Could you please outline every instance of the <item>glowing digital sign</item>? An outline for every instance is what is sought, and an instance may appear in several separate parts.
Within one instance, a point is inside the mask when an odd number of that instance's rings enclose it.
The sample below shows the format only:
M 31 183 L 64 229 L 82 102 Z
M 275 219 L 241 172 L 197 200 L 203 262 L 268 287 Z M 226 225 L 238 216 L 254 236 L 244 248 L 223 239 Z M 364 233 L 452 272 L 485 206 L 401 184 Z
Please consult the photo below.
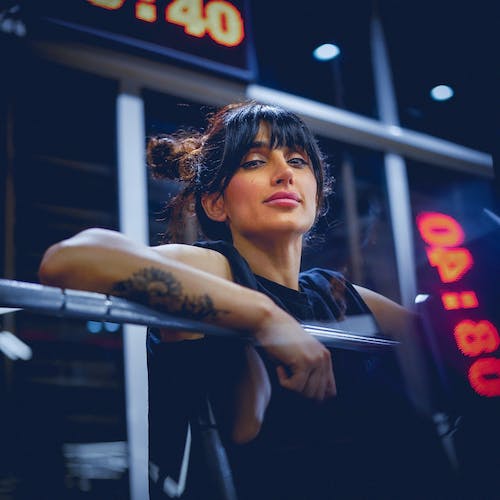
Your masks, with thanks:
M 247 80 L 255 79 L 255 67 L 253 49 L 250 35 L 248 5 L 245 0 L 87 0 L 47 0 L 34 7 L 39 19 L 67 30 L 83 33 L 122 45 L 152 53 L 166 56 L 188 64 L 200 66 Z
M 469 284 L 465 285 L 463 280 L 475 265 L 473 254 L 468 248 L 464 247 L 465 233 L 461 225 L 449 215 L 436 212 L 424 212 L 417 216 L 417 227 L 423 241 L 427 246 L 425 250 L 429 265 L 437 270 L 439 279 L 438 286 L 443 312 L 448 318 L 444 325 L 451 325 L 450 331 L 441 331 L 437 334 L 444 337 L 453 335 L 455 347 L 462 358 L 469 386 L 478 395 L 485 398 L 494 398 L 500 396 L 500 335 L 495 325 L 483 316 L 480 305 L 480 295 Z M 466 311 L 474 311 L 474 316 L 470 314 Z

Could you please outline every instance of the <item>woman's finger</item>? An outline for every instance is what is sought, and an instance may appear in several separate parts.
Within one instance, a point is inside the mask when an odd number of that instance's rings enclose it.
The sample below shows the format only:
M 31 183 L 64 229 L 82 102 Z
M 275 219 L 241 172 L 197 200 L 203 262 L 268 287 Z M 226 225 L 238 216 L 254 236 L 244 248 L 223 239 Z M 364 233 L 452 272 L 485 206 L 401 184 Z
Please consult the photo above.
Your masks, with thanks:
M 298 370 L 290 376 L 286 370 L 283 366 L 280 365 L 276 368 L 279 381 L 281 386 L 287 389 L 297 392 L 302 393 L 307 382 L 308 376 L 308 372 L 304 372 L 303 370 Z

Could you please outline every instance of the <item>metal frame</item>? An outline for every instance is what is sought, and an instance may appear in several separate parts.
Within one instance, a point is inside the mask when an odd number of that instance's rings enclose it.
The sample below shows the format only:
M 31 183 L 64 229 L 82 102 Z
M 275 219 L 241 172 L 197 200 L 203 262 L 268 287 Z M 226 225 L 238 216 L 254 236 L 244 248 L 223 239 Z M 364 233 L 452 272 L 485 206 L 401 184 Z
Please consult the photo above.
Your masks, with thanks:
M 398 274 L 401 302 L 408 309 L 413 309 L 417 290 L 417 283 L 413 236 L 412 230 L 413 226 L 406 164 L 402 155 L 388 152 L 384 156 L 386 185 L 388 194 L 392 230 Z M 372 60 L 377 104 L 382 122 L 390 126 L 399 127 L 399 120 L 391 70 L 383 29 L 379 19 L 375 13 L 371 23 L 371 38 Z
M 144 165 L 144 107 L 139 88 L 134 85 L 122 83 L 116 105 L 117 135 L 119 219 L 120 230 L 134 241 L 145 245 L 149 243 L 147 218 L 147 175 Z M 147 420 L 148 394 L 147 365 L 145 352 L 146 330 L 144 326 L 125 324 L 123 328 L 125 385 L 129 464 L 130 498 L 135 499 L 145 498 L 144 492 L 148 492 L 148 433 Z
M 432 136 L 393 125 L 389 125 L 373 119 L 302 97 L 254 84 L 247 85 L 205 73 L 198 72 L 122 54 L 117 57 L 116 53 L 105 49 L 89 48 L 79 45 L 60 45 L 40 42 L 34 45 L 35 52 L 49 60 L 109 78 L 131 82 L 142 87 L 210 105 L 221 105 L 237 100 L 248 98 L 282 105 L 300 115 L 312 128 L 315 133 L 348 143 L 391 152 L 439 166 L 472 173 L 489 178 L 494 178 L 492 155 Z

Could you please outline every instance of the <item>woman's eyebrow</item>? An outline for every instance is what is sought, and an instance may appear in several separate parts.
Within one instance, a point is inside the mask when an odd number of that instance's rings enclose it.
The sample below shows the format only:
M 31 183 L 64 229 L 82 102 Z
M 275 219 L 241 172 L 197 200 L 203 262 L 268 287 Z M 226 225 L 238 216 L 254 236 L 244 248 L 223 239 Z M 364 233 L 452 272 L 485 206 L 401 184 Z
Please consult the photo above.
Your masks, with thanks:
M 250 151 L 256 149 L 261 149 L 265 148 L 268 149 L 272 149 L 270 143 L 266 141 L 253 141 L 250 145 L 248 151 Z M 294 146 L 285 146 L 284 149 L 288 151 L 290 153 L 295 153 L 306 154 L 306 152 L 304 148 L 300 146 L 296 145 L 292 145 Z
M 260 141 L 253 141 L 250 145 L 250 149 L 269 148 L 269 144 L 268 142 Z

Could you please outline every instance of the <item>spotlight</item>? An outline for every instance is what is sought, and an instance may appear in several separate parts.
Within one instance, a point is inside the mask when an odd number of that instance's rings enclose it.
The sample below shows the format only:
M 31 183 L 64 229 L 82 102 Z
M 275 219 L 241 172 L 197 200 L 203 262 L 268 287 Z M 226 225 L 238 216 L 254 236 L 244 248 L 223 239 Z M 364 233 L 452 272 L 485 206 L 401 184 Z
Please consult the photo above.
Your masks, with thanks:
M 444 101 L 449 99 L 454 96 L 454 92 L 452 88 L 446 85 L 438 85 L 431 89 L 430 93 L 432 98 L 437 101 Z
M 340 54 L 340 50 L 338 46 L 330 43 L 326 43 L 319 46 L 313 51 L 313 55 L 317 60 L 321 61 L 325 61 L 330 60 L 336 57 Z

